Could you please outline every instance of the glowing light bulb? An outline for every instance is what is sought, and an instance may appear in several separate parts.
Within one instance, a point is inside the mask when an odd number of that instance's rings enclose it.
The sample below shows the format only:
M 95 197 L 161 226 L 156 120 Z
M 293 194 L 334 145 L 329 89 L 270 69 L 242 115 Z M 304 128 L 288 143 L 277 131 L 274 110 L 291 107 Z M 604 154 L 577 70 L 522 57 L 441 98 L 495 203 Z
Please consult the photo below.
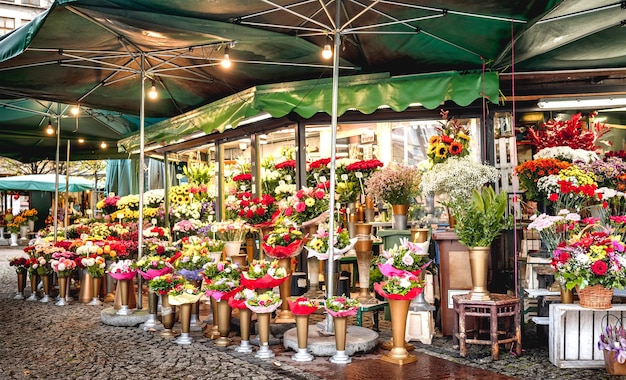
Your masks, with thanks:
M 329 59 L 331 58 L 333 54 L 330 44 L 325 44 L 323 49 L 322 52 L 322 57 L 325 59 Z
M 73 108 L 72 106 L 71 112 L 73 116 L 77 116 L 79 113 L 79 106 L 74 106 Z
M 158 97 L 158 93 L 156 89 L 155 82 L 153 79 L 152 84 L 152 85 L 148 93 L 148 97 L 153 100 L 157 98 Z
M 107 146 L 108 145 L 104 142 L 100 142 L 102 143 L 100 145 L 102 149 L 105 149 Z

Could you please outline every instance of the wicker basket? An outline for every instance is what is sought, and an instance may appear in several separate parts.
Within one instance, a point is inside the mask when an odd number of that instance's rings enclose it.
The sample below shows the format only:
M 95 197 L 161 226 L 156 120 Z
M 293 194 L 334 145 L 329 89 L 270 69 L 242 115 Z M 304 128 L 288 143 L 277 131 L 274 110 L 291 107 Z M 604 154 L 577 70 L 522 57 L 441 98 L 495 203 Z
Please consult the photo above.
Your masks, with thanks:
M 611 308 L 611 306 L 613 295 L 613 289 L 607 289 L 600 285 L 593 285 L 595 286 L 590 286 L 580 289 L 577 286 L 577 292 L 579 299 L 579 304 L 581 307 L 595 309 L 607 309 Z

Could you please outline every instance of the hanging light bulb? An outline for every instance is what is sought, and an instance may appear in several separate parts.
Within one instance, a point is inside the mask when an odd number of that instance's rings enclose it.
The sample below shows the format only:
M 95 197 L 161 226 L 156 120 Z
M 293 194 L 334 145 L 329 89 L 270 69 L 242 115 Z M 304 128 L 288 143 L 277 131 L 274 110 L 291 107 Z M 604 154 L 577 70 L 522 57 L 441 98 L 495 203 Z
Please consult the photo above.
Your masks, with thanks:
M 229 48 L 227 47 L 226 46 L 223 58 L 221 62 L 222 67 L 226 68 L 230 68 L 232 63 L 229 56 Z
M 156 89 L 155 82 L 156 81 L 152 80 L 152 84 L 150 89 L 148 93 L 148 97 L 153 100 L 157 98 L 158 97 L 158 93 Z
M 73 107 L 72 106 L 71 112 L 73 116 L 77 116 L 79 113 L 79 111 L 80 109 L 78 105 Z
M 53 135 L 55 131 L 51 123 L 51 121 L 49 118 L 48 123 L 48 124 L 46 128 L 46 133 L 49 135 Z
M 101 142 L 100 146 L 103 150 L 104 149 L 108 146 L 107 145 L 104 141 L 102 142 Z
M 327 40 L 327 42 L 324 46 L 322 52 L 322 58 L 324 59 L 328 59 L 332 58 L 333 54 L 330 43 Z
M 84 138 L 79 138 L 78 141 L 78 143 L 82 143 L 81 144 L 85 142 Z

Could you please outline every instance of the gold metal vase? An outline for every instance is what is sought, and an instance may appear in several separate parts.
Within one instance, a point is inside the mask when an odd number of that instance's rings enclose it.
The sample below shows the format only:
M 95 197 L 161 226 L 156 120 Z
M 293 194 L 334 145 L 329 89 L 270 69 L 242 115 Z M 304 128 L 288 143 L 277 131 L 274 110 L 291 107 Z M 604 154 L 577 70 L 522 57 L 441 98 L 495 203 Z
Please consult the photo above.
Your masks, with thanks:
M 50 277 L 47 273 L 43 275 L 39 275 L 40 278 L 43 286 L 43 295 L 41 299 L 39 300 L 40 302 L 45 303 L 49 302 L 50 288 Z
M 183 345 L 191 344 L 192 340 L 189 334 L 190 329 L 191 315 L 192 307 L 192 303 L 186 303 L 179 305 L 180 313 L 180 319 L 181 333 L 179 337 L 174 341 L 178 344 Z
M 59 301 L 54 304 L 58 306 L 63 306 L 67 305 L 66 298 L 66 294 L 68 282 L 68 277 L 62 276 L 64 277 L 58 277 L 59 295 Z
M 573 290 L 568 289 L 563 285 L 559 286 L 560 291 L 561 303 L 566 304 L 572 304 L 574 298 L 573 294 Z
M 347 326 L 347 317 L 333 317 L 334 329 L 335 335 L 336 353 L 328 360 L 331 362 L 337 364 L 346 364 L 351 362 L 351 358 L 346 354 Z
M 370 267 L 372 262 L 373 256 L 373 252 L 372 250 L 364 252 L 356 251 L 358 271 L 359 275 L 359 293 L 357 299 L 362 303 L 369 301 L 372 297 L 369 290 L 370 272 Z
M 210 300 L 212 316 L 212 327 L 204 333 L 205 337 L 211 339 L 215 339 L 220 336 L 219 329 L 219 316 L 217 308 L 217 303 L 214 297 L 210 296 Z
M 292 356 L 292 360 L 297 361 L 303 362 L 307 361 L 311 361 L 315 358 L 307 351 L 308 343 L 309 321 L 309 314 L 305 315 L 295 315 L 296 321 L 296 329 L 297 333 L 298 349 L 296 353 Z
M 31 294 L 30 295 L 26 300 L 27 301 L 36 301 L 37 299 L 37 283 L 38 283 L 37 279 L 37 275 L 34 271 L 29 273 L 30 285 Z
M 24 299 L 24 290 L 26 286 L 26 284 L 27 274 L 25 270 L 21 270 L 16 272 L 17 276 L 17 285 L 18 291 L 14 299 L 16 299 L 20 300 Z
M 472 289 L 469 295 L 471 300 L 491 300 L 490 292 L 487 289 L 487 283 L 489 260 L 491 249 L 490 247 L 471 247 L 469 250 L 470 265 L 472 282 Z
M 291 269 L 291 258 L 282 258 L 278 260 L 278 266 L 285 269 L 287 274 L 287 278 L 279 287 L 280 295 L 282 303 L 276 317 L 274 321 L 276 323 L 295 323 L 295 318 L 289 307 L 288 301 L 291 295 L 292 270 Z
M 273 358 L 275 355 L 269 348 L 270 324 L 271 313 L 257 313 L 258 339 L 259 337 L 259 350 L 256 352 L 255 357 L 263 359 Z
M 88 303 L 93 300 L 95 292 L 97 292 L 97 290 L 93 288 L 93 284 L 92 277 L 87 270 L 83 270 L 80 285 L 78 300 L 78 302 L 83 303 Z
M 229 336 L 231 324 L 231 315 L 232 309 L 227 300 L 225 299 L 217 301 L 218 324 L 219 338 L 214 341 L 215 346 L 225 347 L 230 345 L 231 341 L 228 336 Z
M 389 354 L 381 356 L 381 360 L 387 362 L 399 365 L 405 365 L 416 361 L 417 357 L 409 354 L 405 346 L 405 337 L 406 325 L 409 307 L 411 300 L 400 300 L 388 299 L 389 303 L 392 327 L 392 347 Z
M 130 284 L 131 280 L 118 280 L 116 292 L 116 298 L 119 292 L 120 304 L 120 308 L 116 312 L 117 315 L 129 315 L 133 313 L 130 309 L 129 304 Z
M 249 341 L 250 339 L 250 331 L 252 311 L 247 308 L 243 308 L 239 309 L 240 329 L 241 340 L 240 345 L 235 348 L 236 352 L 244 353 L 248 353 L 252 352 L 252 348 Z
M 92 281 L 90 282 L 92 283 L 93 295 L 92 300 L 87 304 L 90 305 L 95 305 L 93 306 L 101 305 L 102 303 L 99 298 L 100 294 L 100 291 L 102 283 L 102 277 L 95 277 L 91 276 Z M 82 289 L 82 284 L 81 287 Z
M 170 338 L 176 336 L 172 330 L 175 323 L 176 316 L 175 311 L 175 307 L 169 303 L 169 295 L 165 294 L 161 296 L 161 323 L 163 324 L 164 330 L 159 334 L 163 337 Z

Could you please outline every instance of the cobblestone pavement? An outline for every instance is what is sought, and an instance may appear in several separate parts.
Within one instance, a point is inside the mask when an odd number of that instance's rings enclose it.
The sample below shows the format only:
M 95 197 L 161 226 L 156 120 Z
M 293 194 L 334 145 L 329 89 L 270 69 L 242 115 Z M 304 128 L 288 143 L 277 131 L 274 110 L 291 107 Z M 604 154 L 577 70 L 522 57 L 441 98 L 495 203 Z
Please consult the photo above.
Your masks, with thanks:
M 136 327 L 116 327 L 103 324 L 100 318 L 101 310 L 113 305 L 91 306 L 77 302 L 61 307 L 51 303 L 30 302 L 13 299 L 17 289 L 15 272 L 8 264 L 8 258 L 22 254 L 20 249 L 0 248 L 0 379 L 222 379 L 235 378 L 260 380 L 269 379 L 481 379 L 541 378 L 546 379 L 608 379 L 605 369 L 558 369 L 549 362 L 546 345 L 531 343 L 520 359 L 503 350 L 500 361 L 490 360 L 489 347 L 469 345 L 467 358 L 461 358 L 453 348 L 449 338 L 435 337 L 431 346 L 412 341 L 419 361 L 402 367 L 380 361 L 383 351 L 377 349 L 370 353 L 353 355 L 353 363 L 345 365 L 332 364 L 325 357 L 317 357 L 313 362 L 299 363 L 291 360 L 292 351 L 287 352 L 279 345 L 271 346 L 277 357 L 270 360 L 256 359 L 253 354 L 242 354 L 234 351 L 233 346 L 225 348 L 215 347 L 210 339 L 204 338 L 201 332 L 190 332 L 194 342 L 190 345 L 182 346 L 153 332 L 146 332 Z M 390 340 L 390 322 L 381 319 L 380 341 Z M 26 296 L 30 295 L 30 289 L 27 285 Z

